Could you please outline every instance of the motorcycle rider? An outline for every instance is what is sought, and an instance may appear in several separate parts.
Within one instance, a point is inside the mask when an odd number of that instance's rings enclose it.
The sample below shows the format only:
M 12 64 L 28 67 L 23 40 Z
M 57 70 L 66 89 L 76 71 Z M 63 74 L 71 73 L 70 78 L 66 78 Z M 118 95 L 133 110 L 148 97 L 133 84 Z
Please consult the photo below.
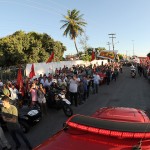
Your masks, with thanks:
M 135 68 L 136 67 L 132 64 L 130 68 L 132 69 L 130 70 L 134 70 Z
M 51 86 L 49 87 L 48 98 L 51 102 L 54 102 L 55 100 L 55 92 L 60 91 L 58 90 L 63 90 L 58 86 L 57 81 L 57 79 L 53 79 L 52 82 Z
M 134 77 L 136 76 L 136 69 L 134 65 L 132 64 L 130 68 L 131 68 L 131 76 Z

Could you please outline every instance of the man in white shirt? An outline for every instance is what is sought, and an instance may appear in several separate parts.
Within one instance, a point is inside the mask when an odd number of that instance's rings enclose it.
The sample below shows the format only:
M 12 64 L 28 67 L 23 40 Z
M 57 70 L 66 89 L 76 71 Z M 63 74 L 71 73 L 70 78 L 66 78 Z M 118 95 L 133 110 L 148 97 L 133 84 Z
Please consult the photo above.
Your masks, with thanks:
M 94 79 L 93 77 L 94 83 L 94 94 L 95 92 L 98 93 L 98 87 L 100 83 L 100 76 L 97 74 L 95 74 L 93 75 Z
M 16 103 L 16 100 L 18 100 L 18 93 L 19 93 L 17 89 L 16 89 L 14 84 L 12 84 L 10 88 L 9 86 L 10 96 L 11 94 L 10 98 L 13 105 L 14 104 Z
M 48 85 L 48 80 L 46 76 L 45 76 L 41 79 L 40 83 L 44 84 L 43 85 L 43 87 L 47 87 Z
M 78 81 L 76 75 L 74 75 L 72 79 L 70 79 L 69 87 L 70 97 L 71 104 L 73 104 L 73 99 L 75 102 L 75 106 L 77 107 L 78 106 L 77 97 Z

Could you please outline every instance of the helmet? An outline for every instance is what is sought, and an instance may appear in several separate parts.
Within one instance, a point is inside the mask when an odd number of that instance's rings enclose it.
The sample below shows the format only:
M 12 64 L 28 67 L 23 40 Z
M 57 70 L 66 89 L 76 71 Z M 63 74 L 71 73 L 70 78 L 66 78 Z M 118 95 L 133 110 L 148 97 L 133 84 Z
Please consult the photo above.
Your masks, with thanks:
M 55 79 L 52 80 L 53 83 L 57 83 L 57 80 Z

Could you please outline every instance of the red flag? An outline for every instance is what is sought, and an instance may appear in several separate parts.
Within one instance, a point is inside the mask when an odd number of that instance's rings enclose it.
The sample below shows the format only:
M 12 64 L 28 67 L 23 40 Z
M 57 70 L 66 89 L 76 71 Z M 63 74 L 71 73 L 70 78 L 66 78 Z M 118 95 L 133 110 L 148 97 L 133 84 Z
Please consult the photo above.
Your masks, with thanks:
M 48 63 L 52 61 L 54 57 L 54 53 L 53 51 L 46 63 Z
M 35 64 L 32 64 L 30 73 L 29 74 L 30 79 L 34 77 L 35 76 L 34 65 Z
M 95 58 L 95 53 L 96 52 L 92 51 L 91 60 L 92 62 Z
M 23 80 L 21 71 L 21 67 L 19 67 L 17 78 L 17 84 L 19 88 L 21 84 L 22 86 L 23 84 Z

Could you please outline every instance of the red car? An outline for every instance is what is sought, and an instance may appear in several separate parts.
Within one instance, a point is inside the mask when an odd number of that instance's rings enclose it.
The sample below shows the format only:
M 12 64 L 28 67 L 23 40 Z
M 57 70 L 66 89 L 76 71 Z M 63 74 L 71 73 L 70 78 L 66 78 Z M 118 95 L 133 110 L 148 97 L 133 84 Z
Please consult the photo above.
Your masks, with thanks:
M 43 143 L 33 149 L 36 150 L 150 150 L 150 122 L 148 116 L 144 112 L 144 111 L 132 108 L 114 107 L 105 107 L 107 108 L 102 108 L 97 111 L 92 116 L 76 115 L 72 116 L 67 120 L 63 129 L 47 140 Z

